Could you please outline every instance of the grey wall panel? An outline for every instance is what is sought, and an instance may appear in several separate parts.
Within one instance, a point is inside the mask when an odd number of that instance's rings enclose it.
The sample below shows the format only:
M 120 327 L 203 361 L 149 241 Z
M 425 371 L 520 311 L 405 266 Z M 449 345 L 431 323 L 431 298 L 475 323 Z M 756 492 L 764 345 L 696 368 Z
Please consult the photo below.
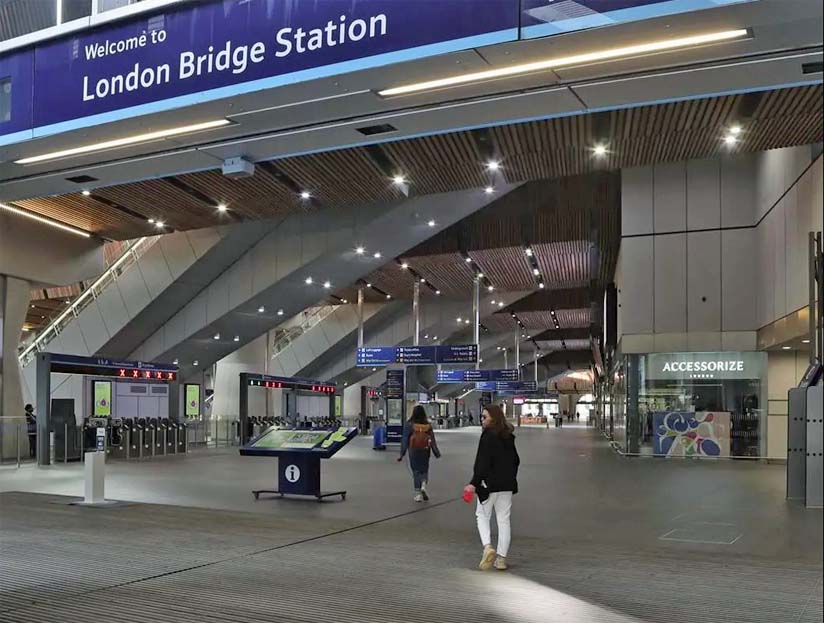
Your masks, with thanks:
M 273 238 L 273 243 L 276 247 L 277 263 L 277 278 L 281 279 L 300 267 L 301 250 L 300 229 L 300 222 L 296 219 L 289 219 L 281 224 L 275 232 L 269 236 Z
M 694 232 L 687 234 L 687 331 L 692 332 L 721 332 L 721 231 Z
M 720 332 L 691 332 L 687 334 L 687 350 L 693 352 L 709 352 L 722 350 L 722 337 Z
M 158 243 L 160 246 L 165 259 L 174 279 L 180 278 L 187 269 L 196 261 L 197 257 L 188 237 L 183 231 L 177 233 L 161 237 Z
M 758 250 L 759 278 L 757 283 L 758 319 L 759 327 L 770 323 L 774 317 L 775 310 L 773 296 L 775 277 L 774 255 L 775 251 L 775 224 L 776 214 L 773 210 L 759 225 L 756 231 Z
M 171 318 L 162 328 L 163 336 L 163 341 L 166 348 L 170 348 L 184 340 L 186 336 L 186 329 L 185 314 L 179 313 Z
M 720 228 L 721 218 L 720 187 L 720 162 L 716 159 L 707 159 L 703 160 L 692 160 L 687 163 L 687 229 L 691 230 L 704 229 Z
M 687 286 L 686 263 L 686 234 L 673 234 L 656 236 L 654 246 L 654 318 L 655 333 L 678 333 L 686 331 L 686 292 Z M 641 304 L 649 305 L 650 299 L 643 299 Z
M 724 230 L 721 235 L 721 271 L 722 325 L 723 331 L 753 331 L 760 327 L 758 317 L 757 274 L 759 270 L 758 251 L 756 240 L 758 234 L 755 228 Z
M 773 259 L 774 271 L 773 294 L 775 320 L 794 310 L 787 309 L 786 286 L 786 272 L 787 268 L 786 261 L 786 207 L 789 201 L 790 192 L 779 203 L 769 217 L 774 229 L 774 236 Z
M 121 275 L 116 283 L 130 317 L 133 318 L 150 302 L 151 296 L 147 287 L 139 270 L 128 270 Z
M 686 229 L 686 164 L 682 162 L 654 165 L 653 193 L 654 201 L 653 205 L 654 213 L 654 229 L 655 233 L 682 231 Z
M 154 360 L 165 351 L 164 332 L 162 329 L 153 334 L 150 338 L 143 343 L 139 349 L 142 353 L 141 360 Z
M 327 233 L 330 225 L 328 220 L 322 220 L 308 216 L 300 219 L 301 254 L 299 258 L 302 264 L 306 264 L 317 258 L 326 251 L 327 241 Z M 316 279 L 323 280 L 326 276 L 317 276 Z
M 277 275 L 277 245 L 272 243 L 272 234 L 271 234 L 255 245 L 251 253 L 252 259 L 252 289 L 255 294 L 274 283 Z
M 184 316 L 185 332 L 187 336 L 191 335 L 207 324 L 207 312 L 208 292 L 202 292 L 194 299 L 179 313 Z
M 87 347 L 78 323 L 70 322 L 63 330 L 60 335 L 62 344 L 62 353 L 84 356 L 88 356 L 91 354 Z
M 229 305 L 232 309 L 240 305 L 251 298 L 252 294 L 252 255 L 246 252 L 229 270 Z
M 228 273 L 224 273 L 210 284 L 207 289 L 207 323 L 211 323 L 219 319 L 229 311 L 229 285 L 230 281 Z
M 292 347 L 286 347 L 278 356 L 281 365 L 288 375 L 293 375 L 297 370 L 301 369 L 299 362 L 294 353 Z
M 108 287 L 97 297 L 96 302 L 100 310 L 102 318 L 110 335 L 114 335 L 128 323 L 130 319 L 128 312 L 121 297 L 119 288 L 115 287 Z
M 755 215 L 756 191 L 756 162 L 753 155 L 746 154 L 726 157 L 721 160 L 721 226 L 726 227 L 750 226 L 755 224 L 757 220 Z
M 157 243 L 143 255 L 139 259 L 137 264 L 152 298 L 156 297 L 164 291 L 173 281 L 173 277 L 160 247 Z
M 650 166 L 625 169 L 621 171 L 622 229 L 622 235 L 648 234 L 653 232 L 653 170 Z
M 653 289 L 653 238 L 651 236 L 638 238 L 624 238 L 621 243 L 622 283 L 618 284 L 618 302 L 620 306 L 622 323 L 618 328 L 619 334 L 652 333 L 654 328 Z
M 89 353 L 93 355 L 107 342 L 110 336 L 99 308 L 96 301 L 84 308 L 77 318 L 76 321 L 79 326 Z
M 195 254 L 199 258 L 209 251 L 220 239 L 220 234 L 218 230 L 214 228 L 203 228 L 205 229 L 192 230 L 185 233 Z
M 302 336 L 307 343 L 310 350 L 313 355 L 313 359 L 324 354 L 331 346 L 331 345 L 322 328 L 316 326 Z

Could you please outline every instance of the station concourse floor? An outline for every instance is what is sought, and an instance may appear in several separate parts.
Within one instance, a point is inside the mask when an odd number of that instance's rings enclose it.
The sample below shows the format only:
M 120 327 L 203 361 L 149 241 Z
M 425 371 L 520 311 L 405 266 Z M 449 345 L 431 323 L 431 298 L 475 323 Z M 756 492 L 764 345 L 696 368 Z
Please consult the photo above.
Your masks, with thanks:
M 784 500 L 785 466 L 743 462 L 703 462 L 620 458 L 594 430 L 572 424 L 561 429 L 523 428 L 517 433 L 522 465 L 513 511 L 513 539 L 509 572 L 477 571 L 480 548 L 474 525 L 474 509 L 458 499 L 470 471 L 479 428 L 437 432 L 444 459 L 432 462 L 429 504 L 414 504 L 408 467 L 396 463 L 396 451 L 373 452 L 369 438 L 358 438 L 323 466 L 323 488 L 349 490 L 346 501 L 252 499 L 251 489 L 271 487 L 276 473 L 274 459 L 240 457 L 235 449 L 200 450 L 184 457 L 107 463 L 106 498 L 134 502 L 108 508 L 86 508 L 67 504 L 82 493 L 82 465 L 0 469 L 0 622 L 162 622 L 389 623 L 730 622 L 809 623 L 822 621 L 822 510 L 806 510 Z

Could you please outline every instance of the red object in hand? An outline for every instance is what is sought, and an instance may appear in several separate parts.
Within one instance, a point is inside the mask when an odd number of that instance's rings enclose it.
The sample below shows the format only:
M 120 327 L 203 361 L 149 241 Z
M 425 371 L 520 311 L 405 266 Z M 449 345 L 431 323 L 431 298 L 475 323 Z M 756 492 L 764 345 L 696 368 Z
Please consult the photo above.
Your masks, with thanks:
M 469 486 L 464 489 L 462 497 L 463 501 L 469 504 L 473 501 L 474 495 L 474 490 Z

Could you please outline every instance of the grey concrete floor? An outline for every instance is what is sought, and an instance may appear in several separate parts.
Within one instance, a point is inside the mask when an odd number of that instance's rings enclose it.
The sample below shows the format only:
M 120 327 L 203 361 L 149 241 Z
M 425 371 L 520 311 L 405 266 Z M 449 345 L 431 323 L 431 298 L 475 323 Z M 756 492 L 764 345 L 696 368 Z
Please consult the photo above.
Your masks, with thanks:
M 521 492 L 514 500 L 512 569 L 503 575 L 474 571 L 479 552 L 472 508 L 457 499 L 470 471 L 479 432 L 477 428 L 437 433 L 445 458 L 432 462 L 430 504 L 414 504 L 408 467 L 395 462 L 396 452 L 373 452 L 368 439 L 357 439 L 324 466 L 323 488 L 349 490 L 347 501 L 254 500 L 249 491 L 270 486 L 275 476 L 275 460 L 240 457 L 235 449 L 210 450 L 141 462 L 110 462 L 107 468 L 107 497 L 139 503 L 107 510 L 66 506 L 66 497 L 82 495 L 82 468 L 78 465 L 0 470 L 0 523 L 0 621 L 116 620 L 121 621 L 466 621 L 534 622 L 577 621 L 821 621 L 822 612 L 822 512 L 805 510 L 784 500 L 784 466 L 737 462 L 696 462 L 618 458 L 595 432 L 577 425 L 558 429 L 527 428 L 518 432 Z

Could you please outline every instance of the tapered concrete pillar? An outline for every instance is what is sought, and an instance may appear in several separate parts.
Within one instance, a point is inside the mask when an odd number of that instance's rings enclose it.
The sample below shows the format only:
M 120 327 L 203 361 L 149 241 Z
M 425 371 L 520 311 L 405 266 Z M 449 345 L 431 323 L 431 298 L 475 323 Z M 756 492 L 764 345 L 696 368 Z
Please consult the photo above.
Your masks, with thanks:
M 17 278 L 0 275 L 0 443 L 3 458 L 16 457 L 17 449 L 15 444 L 19 442 L 24 455 L 28 453 L 29 448 L 27 439 L 18 439 L 18 434 L 25 435 L 25 425 L 22 429 L 22 434 L 16 431 L 21 422 L 20 418 L 24 415 L 24 409 L 20 367 L 17 354 L 22 329 L 30 299 L 30 286 L 28 282 Z

